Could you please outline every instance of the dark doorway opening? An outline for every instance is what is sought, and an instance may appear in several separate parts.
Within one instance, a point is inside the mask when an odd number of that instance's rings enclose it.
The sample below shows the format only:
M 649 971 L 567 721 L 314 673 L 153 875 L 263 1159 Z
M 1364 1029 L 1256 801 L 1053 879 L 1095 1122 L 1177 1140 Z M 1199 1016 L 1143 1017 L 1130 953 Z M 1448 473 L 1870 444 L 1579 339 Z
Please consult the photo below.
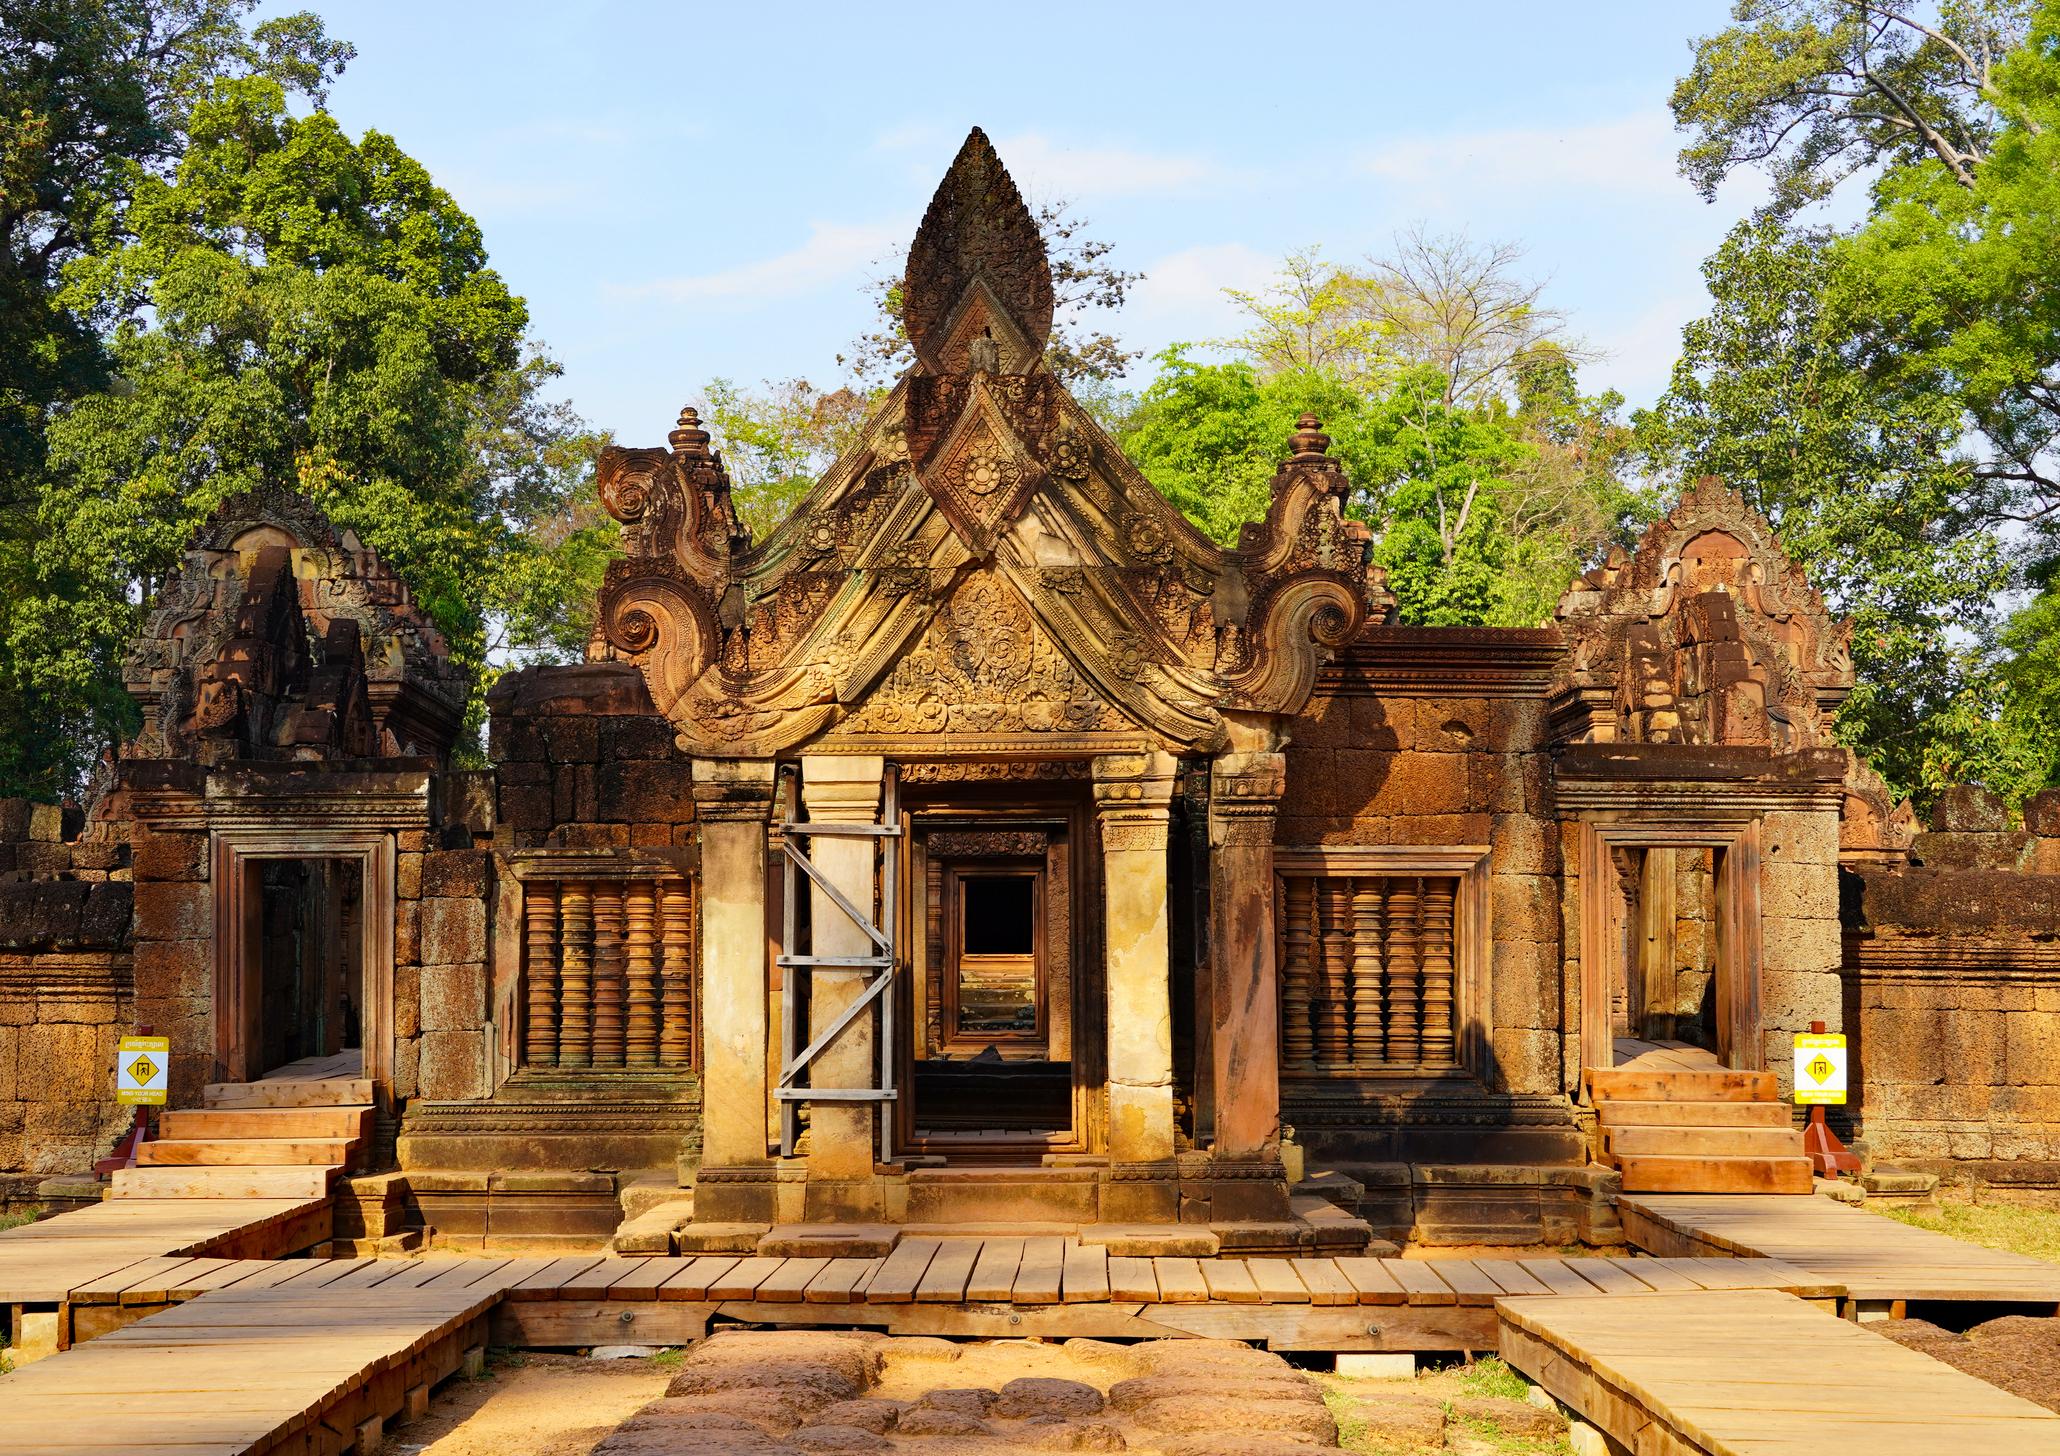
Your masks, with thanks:
M 268 859 L 249 863 L 248 872 L 257 878 L 256 959 L 259 970 L 258 1047 L 253 1076 L 262 1076 L 293 1062 L 362 1048 L 362 958 L 363 870 L 359 861 L 332 859 Z

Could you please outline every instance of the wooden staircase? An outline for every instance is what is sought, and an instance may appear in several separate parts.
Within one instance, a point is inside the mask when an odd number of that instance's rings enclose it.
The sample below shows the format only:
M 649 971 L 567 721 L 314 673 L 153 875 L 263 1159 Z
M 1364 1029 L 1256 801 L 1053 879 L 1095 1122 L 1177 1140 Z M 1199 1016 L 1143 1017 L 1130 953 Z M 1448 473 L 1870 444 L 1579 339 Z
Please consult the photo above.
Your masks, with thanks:
M 162 1114 L 159 1139 L 141 1144 L 137 1167 L 114 1173 L 115 1197 L 324 1197 L 334 1176 L 362 1158 L 372 1138 L 374 1111 L 371 1080 L 362 1077 L 362 1053 L 350 1050 L 331 1057 L 302 1059 L 251 1083 L 209 1084 L 204 1092 L 205 1110 L 168 1110 Z
M 1599 1160 L 1621 1172 L 1624 1192 L 1806 1194 L 1813 1192 L 1812 1170 L 1787 1105 L 1777 1100 L 1774 1073 L 1727 1070 L 1706 1050 L 1675 1042 L 1645 1042 L 1622 1039 L 1617 1042 L 1618 1065 L 1609 1069 L 1589 1068 L 1584 1075 L 1598 1118 L 1602 1146 Z

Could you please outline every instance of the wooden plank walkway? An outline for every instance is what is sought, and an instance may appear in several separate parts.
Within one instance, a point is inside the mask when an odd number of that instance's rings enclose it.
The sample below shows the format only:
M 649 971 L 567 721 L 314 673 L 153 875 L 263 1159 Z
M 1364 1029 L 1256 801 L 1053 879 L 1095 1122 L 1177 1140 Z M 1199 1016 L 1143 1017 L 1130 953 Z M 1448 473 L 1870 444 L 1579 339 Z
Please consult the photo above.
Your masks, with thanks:
M 1773 1258 L 1845 1286 L 1849 1299 L 1868 1302 L 1918 1300 L 2008 1302 L 2060 1305 L 2060 1263 L 1982 1247 L 1858 1210 L 1820 1196 L 1624 1194 L 1617 1208 L 1631 1244 L 1661 1256 L 1725 1255 Z
M 262 1288 L 254 1275 L 238 1286 L 210 1291 L 8 1375 L 0 1408 L 0 1445 L 12 1456 L 112 1456 L 112 1452 L 220 1456 L 276 1452 L 329 1453 L 376 1448 L 383 1424 L 426 1397 L 428 1387 L 483 1357 L 489 1310 L 503 1295 L 495 1281 L 408 1283 L 401 1260 L 393 1272 L 379 1282 L 346 1287 L 342 1270 L 328 1280 L 287 1280 Z M 288 1261 L 321 1272 L 333 1261 Z
M 0 1233 L 0 1305 L 59 1303 L 75 1288 L 150 1258 L 169 1255 L 272 1259 L 330 1238 L 331 1201 L 323 1199 L 114 1199 Z
M 1851 1444 L 1874 1456 L 1934 1456 L 1941 1452 L 1978 1452 L 1985 1456 L 2049 1456 L 2060 1449 L 2060 1416 L 1776 1291 L 1752 1290 L 1635 1296 L 1593 1300 L 1510 1298 L 1498 1305 L 1501 1356 L 1629 1450 L 1681 1456 L 1789 1456 Z

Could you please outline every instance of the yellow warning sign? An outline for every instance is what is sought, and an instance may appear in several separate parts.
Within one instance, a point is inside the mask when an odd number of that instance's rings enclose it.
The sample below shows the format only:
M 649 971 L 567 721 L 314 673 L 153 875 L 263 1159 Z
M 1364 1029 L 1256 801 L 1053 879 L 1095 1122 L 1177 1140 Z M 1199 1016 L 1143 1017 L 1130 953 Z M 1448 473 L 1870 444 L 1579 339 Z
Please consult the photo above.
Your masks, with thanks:
M 128 1036 L 121 1039 L 116 1062 L 117 1103 L 128 1105 L 163 1105 L 167 1099 L 167 1072 L 169 1060 L 169 1042 L 167 1037 Z
M 1840 1034 L 1797 1034 L 1794 1039 L 1795 1060 L 1794 1101 L 1797 1105 L 1843 1105 L 1847 1099 L 1847 1055 L 1846 1038 Z

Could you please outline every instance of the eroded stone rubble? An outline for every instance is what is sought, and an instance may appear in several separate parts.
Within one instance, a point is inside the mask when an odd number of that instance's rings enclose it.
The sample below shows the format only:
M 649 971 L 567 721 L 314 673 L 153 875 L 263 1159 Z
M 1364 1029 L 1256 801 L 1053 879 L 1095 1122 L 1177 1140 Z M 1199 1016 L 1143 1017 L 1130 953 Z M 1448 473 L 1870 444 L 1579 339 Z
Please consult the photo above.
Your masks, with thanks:
M 1168 1340 L 1125 1346 L 1089 1340 L 1066 1341 L 1063 1353 L 1087 1380 L 1029 1376 L 1009 1381 L 999 1390 L 951 1385 L 950 1368 L 962 1351 L 949 1341 L 862 1333 L 720 1331 L 694 1349 L 664 1397 L 643 1408 L 595 1448 L 596 1456 L 647 1452 L 694 1456 L 801 1456 L 805 1453 L 920 1451 L 932 1456 L 1007 1456 L 1016 1452 L 1156 1452 L 1163 1456 L 1300 1456 L 1337 1445 L 1337 1429 L 1317 1386 L 1276 1355 L 1224 1340 Z M 872 1395 L 888 1377 L 905 1377 L 934 1365 L 937 1383 L 912 1401 Z M 928 1382 L 917 1374 L 893 1381 L 899 1387 Z

